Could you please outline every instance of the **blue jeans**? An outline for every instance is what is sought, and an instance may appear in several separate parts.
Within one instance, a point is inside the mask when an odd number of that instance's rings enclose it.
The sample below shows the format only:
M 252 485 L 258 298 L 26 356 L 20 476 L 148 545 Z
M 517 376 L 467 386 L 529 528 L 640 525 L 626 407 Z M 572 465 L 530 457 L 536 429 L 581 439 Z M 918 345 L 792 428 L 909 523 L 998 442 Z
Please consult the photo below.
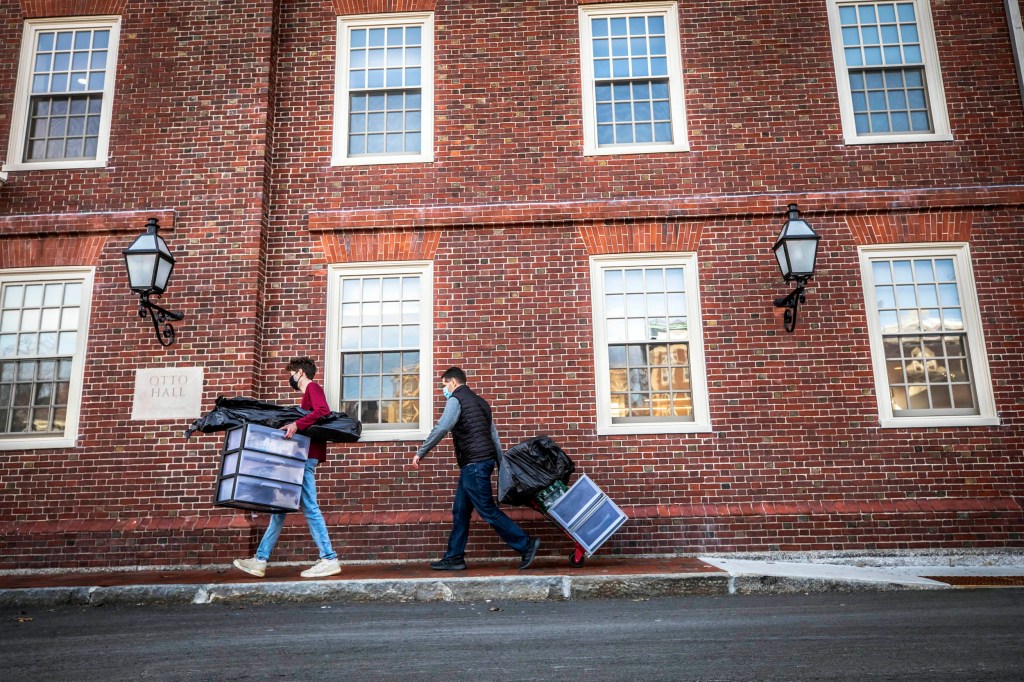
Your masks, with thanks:
M 494 461 L 468 464 L 461 469 L 459 480 L 452 507 L 453 523 L 445 558 L 458 558 L 463 556 L 468 537 L 468 533 L 472 511 L 475 509 L 480 517 L 490 525 L 511 548 L 521 554 L 525 553 L 529 546 L 530 538 L 521 528 L 497 507 L 492 492 L 491 476 L 495 466 Z
M 301 507 L 307 521 L 312 538 L 318 547 L 321 559 L 336 559 L 337 555 L 332 548 L 323 516 L 317 502 L 316 490 L 314 476 L 314 469 L 320 460 L 307 458 L 303 478 L 301 496 Z M 273 513 L 266 531 L 256 552 L 256 558 L 264 561 L 268 560 L 281 532 L 285 521 L 286 513 Z

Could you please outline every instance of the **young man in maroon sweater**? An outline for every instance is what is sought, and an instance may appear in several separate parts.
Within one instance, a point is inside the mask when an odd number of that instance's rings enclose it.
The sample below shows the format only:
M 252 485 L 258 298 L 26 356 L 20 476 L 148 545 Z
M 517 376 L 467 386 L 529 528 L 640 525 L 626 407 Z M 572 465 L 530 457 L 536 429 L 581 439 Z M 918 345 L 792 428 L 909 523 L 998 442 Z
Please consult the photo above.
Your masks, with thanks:
M 301 572 L 301 577 L 314 578 L 330 576 L 341 572 L 336 552 L 332 548 L 325 522 L 317 501 L 314 474 L 314 470 L 318 463 L 326 460 L 326 443 L 322 441 L 311 441 L 302 484 L 301 507 L 308 523 L 311 535 L 319 550 L 320 558 L 311 568 Z M 311 426 L 331 412 L 321 385 L 312 381 L 316 371 L 315 363 L 309 357 L 293 358 L 288 365 L 290 386 L 304 393 L 300 407 L 311 412 L 283 428 L 286 438 L 291 438 L 295 433 Z M 234 566 L 256 577 L 264 577 L 267 562 L 284 524 L 285 513 L 274 513 L 254 558 L 234 560 Z

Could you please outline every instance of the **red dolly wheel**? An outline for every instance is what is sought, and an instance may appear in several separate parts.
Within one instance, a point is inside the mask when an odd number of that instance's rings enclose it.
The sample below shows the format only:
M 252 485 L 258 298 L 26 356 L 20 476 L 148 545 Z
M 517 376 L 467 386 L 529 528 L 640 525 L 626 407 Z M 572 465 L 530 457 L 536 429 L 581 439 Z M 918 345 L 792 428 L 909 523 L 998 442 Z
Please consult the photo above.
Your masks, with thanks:
M 585 562 L 587 557 L 585 552 L 581 547 L 576 547 L 573 552 L 569 557 L 569 562 L 571 566 L 576 567 L 582 566 Z

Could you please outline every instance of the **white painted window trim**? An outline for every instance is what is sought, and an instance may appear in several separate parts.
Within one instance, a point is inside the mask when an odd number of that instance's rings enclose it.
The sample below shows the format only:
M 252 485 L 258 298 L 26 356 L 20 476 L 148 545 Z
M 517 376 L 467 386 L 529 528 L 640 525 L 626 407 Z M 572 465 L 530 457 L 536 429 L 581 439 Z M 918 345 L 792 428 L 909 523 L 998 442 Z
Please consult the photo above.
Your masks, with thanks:
M 651 2 L 647 3 L 626 3 L 594 5 L 580 5 L 579 10 L 581 65 L 583 138 L 585 156 L 632 154 L 646 154 L 689 151 L 681 60 L 680 35 L 677 2 Z M 670 104 L 674 142 L 670 144 L 633 144 L 600 147 L 597 142 L 597 126 L 595 108 L 595 89 L 590 18 L 602 17 L 631 16 L 658 13 L 665 15 L 666 45 L 669 73 Z
M 0 170 L 13 171 L 100 168 L 107 166 L 119 44 L 120 16 L 97 16 L 93 17 L 72 17 L 57 19 L 34 19 L 26 20 L 23 32 L 19 70 L 12 110 L 7 161 Z M 29 162 L 23 161 L 28 122 L 32 70 L 37 32 L 81 28 L 110 29 L 109 46 L 96 158 L 91 160 L 56 160 Z
M 64 434 L 29 437 L 10 436 L 6 435 L 0 436 L 0 451 L 72 448 L 77 445 L 78 428 L 84 381 L 84 369 L 88 342 L 90 313 L 95 268 L 33 268 L 13 269 L 0 271 L 0 284 L 20 282 L 32 284 L 54 281 L 80 281 L 82 285 L 82 297 L 79 312 L 79 327 L 77 331 L 77 343 L 73 358 Z
M 914 3 L 918 29 L 925 66 L 926 87 L 934 133 L 901 133 L 873 135 L 859 135 L 856 130 L 849 77 L 849 70 L 846 65 L 839 14 L 839 5 L 867 4 L 853 0 L 828 0 L 827 7 L 844 140 L 846 145 L 947 141 L 953 140 L 944 93 L 940 63 L 935 38 L 929 0 L 908 0 Z
M 399 13 L 379 15 L 358 15 L 338 17 L 334 106 L 334 129 L 332 159 L 333 166 L 373 165 L 434 162 L 433 142 L 434 138 L 434 82 L 433 13 L 423 13 Z M 421 78 L 421 154 L 385 154 L 368 156 L 348 157 L 349 92 L 347 76 L 349 58 L 348 41 L 349 31 L 354 28 L 408 26 L 421 26 L 423 36 Z
M 653 253 L 649 254 L 621 254 L 590 257 L 591 276 L 597 409 L 597 435 L 609 435 L 700 433 L 713 431 L 710 415 L 697 263 L 696 253 Z M 617 424 L 612 422 L 608 362 L 603 273 L 606 268 L 668 266 L 684 265 L 690 337 L 689 350 L 694 421 L 670 421 Z
M 881 428 L 909 428 L 971 426 L 995 426 L 1000 424 L 993 393 L 971 259 L 968 245 L 963 243 L 917 243 L 913 244 L 870 246 L 859 247 L 860 262 L 879 420 Z M 890 399 L 882 335 L 878 316 L 871 263 L 877 259 L 911 258 L 915 257 L 948 257 L 954 259 L 970 353 L 970 364 L 979 411 L 979 415 L 945 415 L 932 417 L 916 416 L 898 417 L 894 416 Z
M 360 440 L 364 442 L 371 441 L 412 441 L 425 439 L 433 426 L 433 358 L 432 335 L 434 325 L 433 308 L 433 265 L 431 261 L 407 261 L 397 262 L 337 264 L 328 266 L 327 315 L 327 326 L 323 384 L 328 402 L 334 409 L 341 409 L 341 382 L 342 376 L 340 340 L 341 284 L 342 278 L 352 276 L 358 277 L 392 275 L 417 275 L 421 277 L 420 290 L 420 376 L 419 414 L 421 419 L 417 429 L 368 430 L 364 428 Z

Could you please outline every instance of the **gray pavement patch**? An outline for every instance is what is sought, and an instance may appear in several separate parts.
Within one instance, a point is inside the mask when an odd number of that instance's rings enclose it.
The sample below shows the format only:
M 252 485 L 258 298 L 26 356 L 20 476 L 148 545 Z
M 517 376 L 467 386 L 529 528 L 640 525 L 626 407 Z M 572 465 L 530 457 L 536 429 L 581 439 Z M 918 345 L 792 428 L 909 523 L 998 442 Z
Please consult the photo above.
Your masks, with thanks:
M 910 574 L 896 572 L 890 569 L 828 564 L 810 564 L 787 562 L 710 558 L 701 559 L 727 572 L 735 579 L 753 577 L 787 579 L 793 581 L 807 581 L 808 586 L 816 582 L 822 585 L 829 584 L 871 584 L 876 586 L 891 585 L 911 588 L 944 587 L 943 584 Z M 772 580 L 761 580 L 765 584 L 770 584 Z
M 885 591 L 947 589 L 947 585 L 930 581 L 931 585 L 901 582 L 842 580 L 772 575 L 741 575 L 730 578 L 730 593 L 742 595 L 769 594 L 799 594 L 872 592 Z

